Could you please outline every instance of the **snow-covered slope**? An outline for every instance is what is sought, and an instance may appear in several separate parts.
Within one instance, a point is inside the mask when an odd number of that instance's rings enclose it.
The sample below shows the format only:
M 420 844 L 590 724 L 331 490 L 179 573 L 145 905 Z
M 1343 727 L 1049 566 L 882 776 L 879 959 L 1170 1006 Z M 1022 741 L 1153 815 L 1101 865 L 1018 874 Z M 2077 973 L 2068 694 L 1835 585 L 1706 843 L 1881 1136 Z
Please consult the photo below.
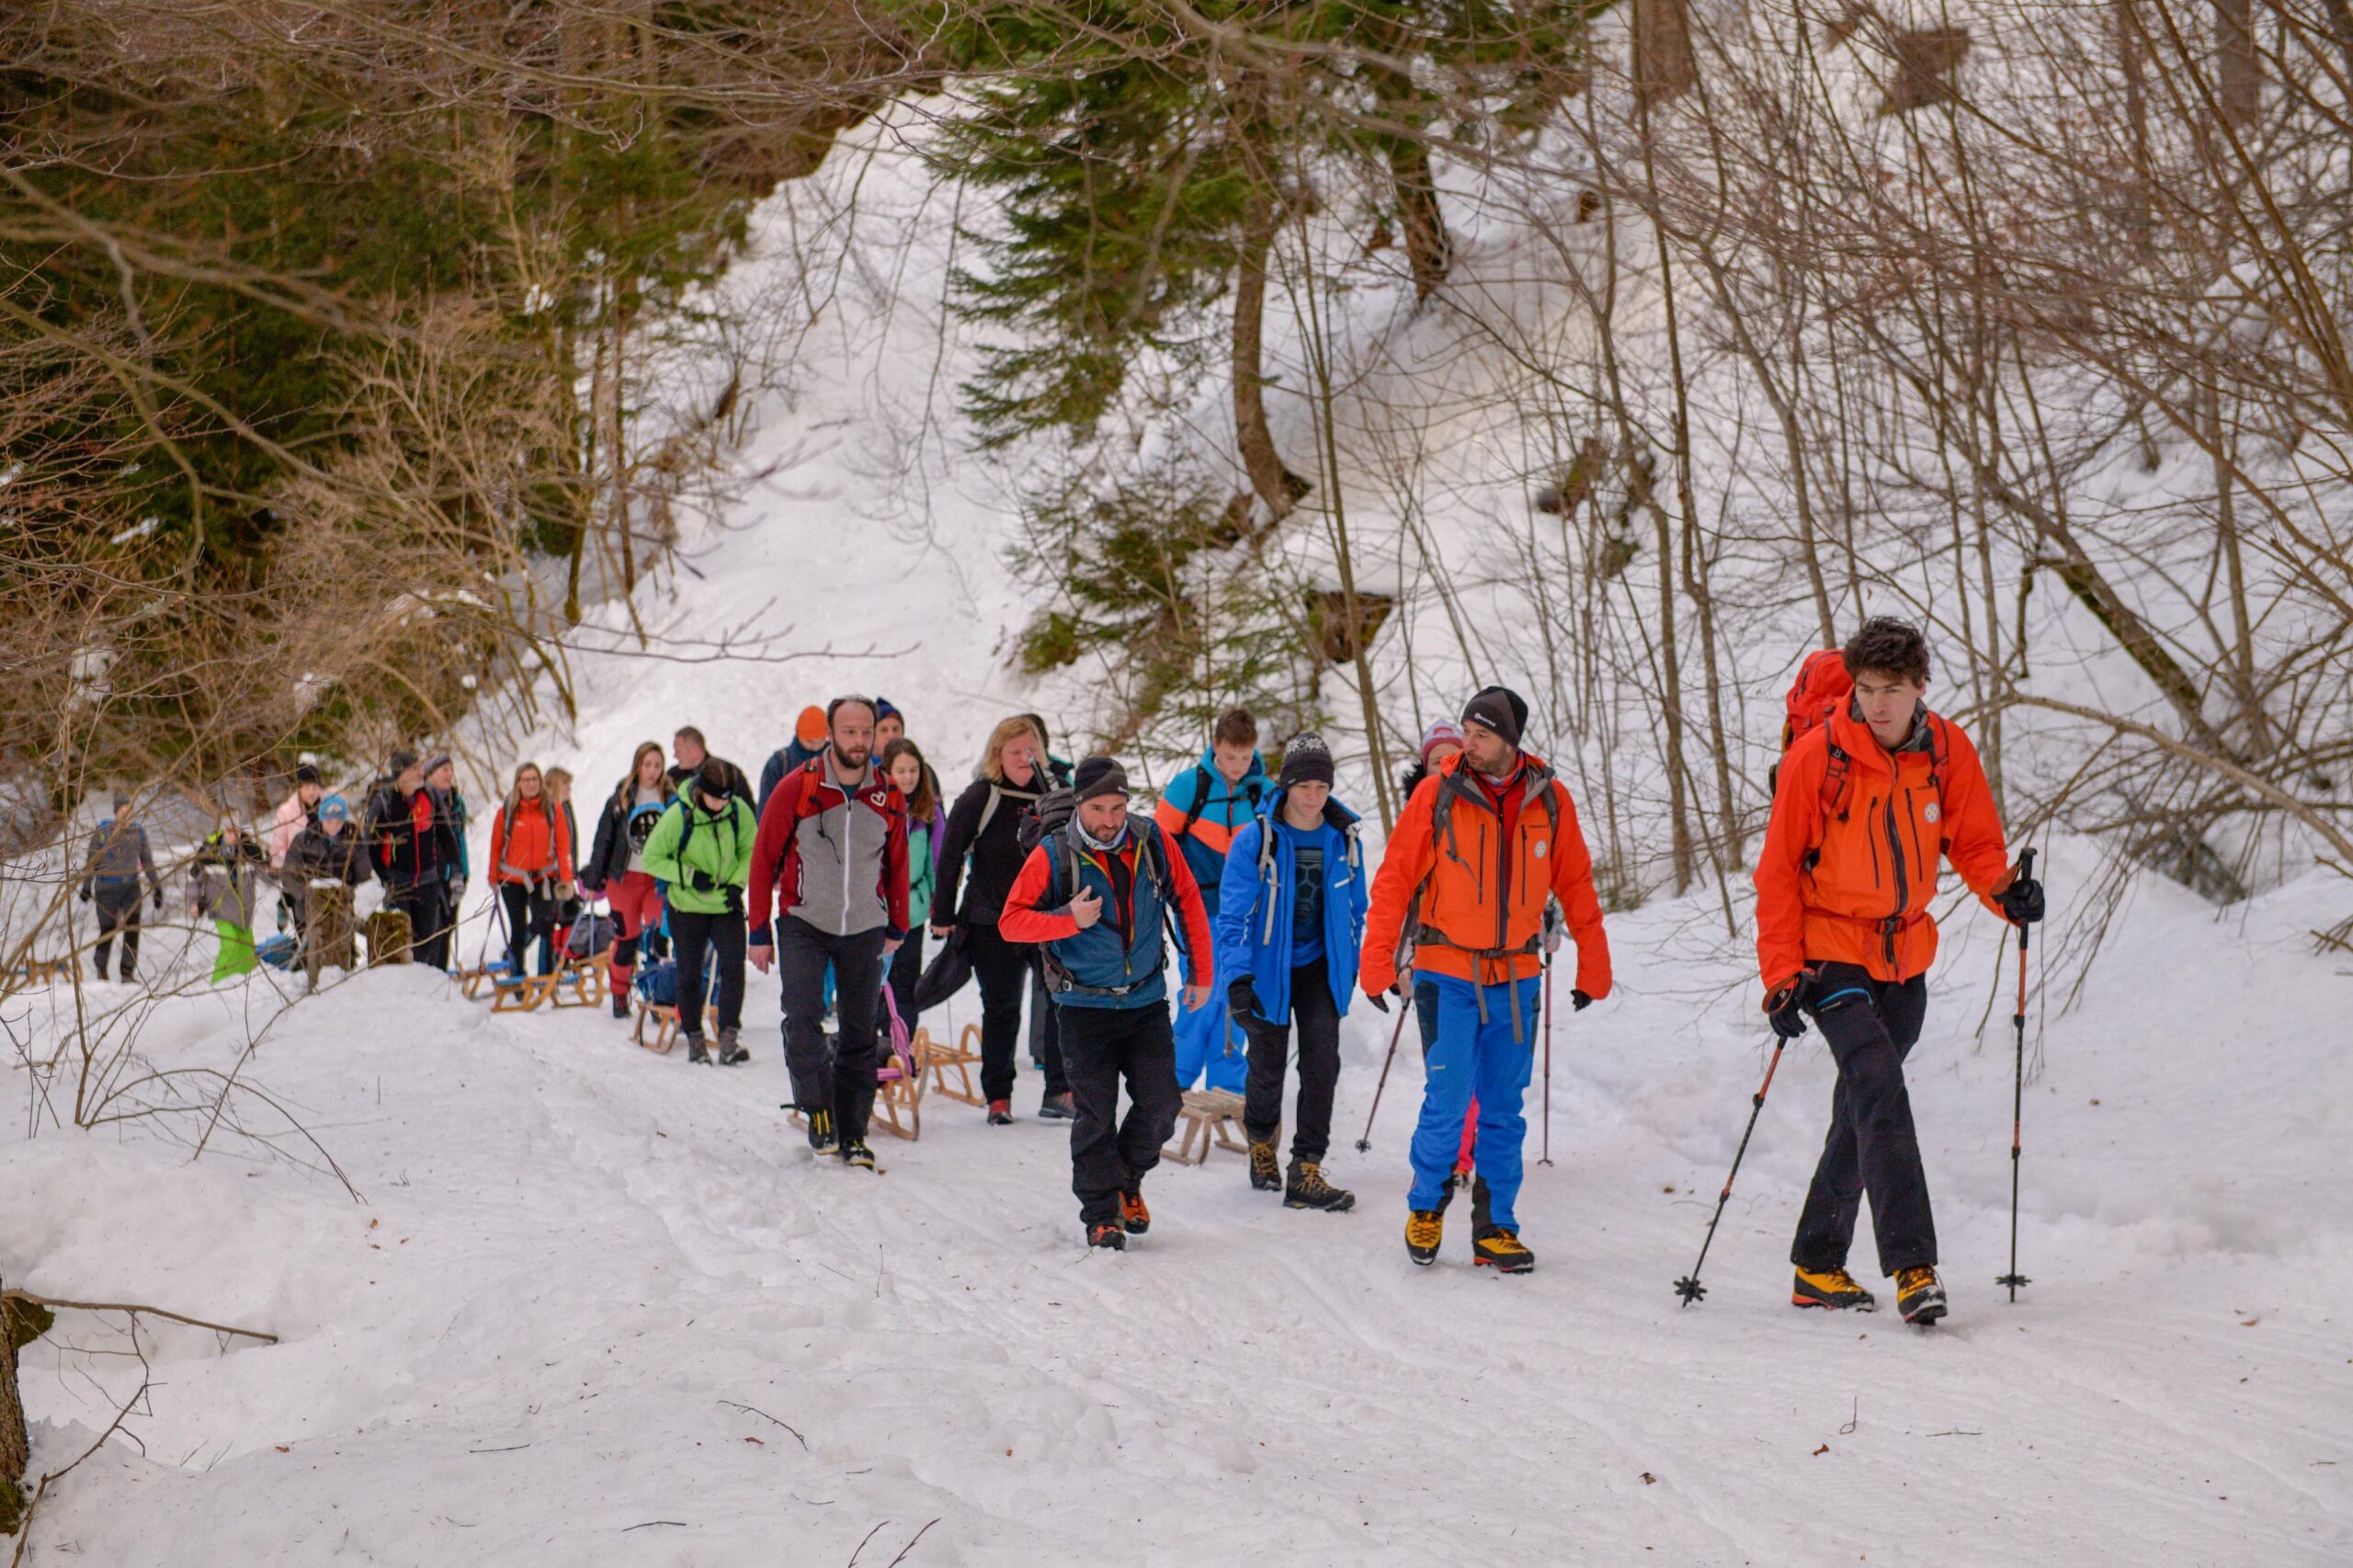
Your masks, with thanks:
M 123 1564 L 1540 1563 L 2323 1563 L 2353 1561 L 2353 1222 L 2347 1216 L 2353 976 L 2312 953 L 2310 880 L 2217 917 L 2168 883 L 2139 885 L 2075 1006 L 2035 1005 L 2018 1303 L 1990 1283 L 2006 1267 L 2010 1087 L 2006 952 L 1982 913 L 1956 917 L 1911 1075 L 1956 1312 L 1938 1331 L 1788 1308 L 1786 1244 L 1827 1112 L 1832 1069 L 1814 1038 L 1784 1059 L 1708 1267 L 1704 1304 L 1676 1303 L 1766 1061 L 1745 973 L 1712 901 L 1663 902 L 1611 921 L 1621 994 L 1552 1028 L 1551 1167 L 1532 1166 L 1520 1213 L 1542 1269 L 1509 1281 L 1471 1270 L 1460 1224 L 1438 1269 L 1412 1269 L 1399 1242 L 1417 1053 L 1401 1050 L 1366 1153 L 1355 1152 L 1390 1035 L 1365 1009 L 1348 1020 L 1333 1177 L 1361 1194 L 1353 1214 L 1296 1214 L 1249 1190 L 1234 1156 L 1154 1176 L 1153 1233 L 1118 1258 L 1080 1247 L 1063 1131 L 1032 1119 L 1038 1083 L 1025 1071 L 1011 1130 L 942 1100 L 879 1179 L 812 1164 L 784 1119 L 774 981 L 755 977 L 746 1013 L 755 1062 L 724 1074 L 644 1053 L 593 1011 L 496 1017 L 416 970 L 368 972 L 290 1013 L 244 1071 L 317 1134 L 360 1193 L 231 1136 L 194 1162 L 164 1123 L 0 1139 L 0 1276 L 51 1297 L 146 1301 L 279 1335 L 272 1346 L 185 1328 L 142 1329 L 153 1384 L 125 1429 L 44 1502 L 28 1562 Z M 806 378 L 763 413 L 746 469 L 775 471 L 640 608 L 680 637 L 783 631 L 790 663 L 735 665 L 618 655 L 586 662 L 578 727 L 534 738 L 539 761 L 574 767 L 592 800 L 642 740 L 691 722 L 754 769 L 802 704 L 851 687 L 886 692 L 952 781 L 1002 712 L 1053 701 L 1008 677 L 996 650 L 1023 608 L 997 562 L 1008 526 L 989 497 L 959 483 L 932 308 L 945 241 L 904 153 L 858 167 L 863 223 L 911 226 L 917 242 L 894 278 L 852 239 L 799 358 Z M 118 1319 L 70 1313 L 26 1362 L 40 1472 L 78 1453 L 141 1381 Z M 162 1008 L 144 1046 L 159 1069 L 233 1064 L 267 983 Z M 2090 850 L 2062 840 L 2046 867 L 2062 930 Z M 922 520 L 892 479 L 918 466 L 933 480 Z M 969 993 L 930 1025 L 953 1030 L 978 1015 Z

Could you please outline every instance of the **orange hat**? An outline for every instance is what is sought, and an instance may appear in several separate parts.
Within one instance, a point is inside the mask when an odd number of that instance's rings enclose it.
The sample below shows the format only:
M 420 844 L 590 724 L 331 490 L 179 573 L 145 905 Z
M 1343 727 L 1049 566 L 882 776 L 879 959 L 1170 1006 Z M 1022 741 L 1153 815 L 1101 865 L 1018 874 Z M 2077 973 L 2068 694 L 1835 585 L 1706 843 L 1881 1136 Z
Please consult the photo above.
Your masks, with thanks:
M 795 737 L 805 745 L 815 746 L 823 744 L 827 739 L 828 728 L 824 710 L 813 705 L 802 709 L 796 722 Z

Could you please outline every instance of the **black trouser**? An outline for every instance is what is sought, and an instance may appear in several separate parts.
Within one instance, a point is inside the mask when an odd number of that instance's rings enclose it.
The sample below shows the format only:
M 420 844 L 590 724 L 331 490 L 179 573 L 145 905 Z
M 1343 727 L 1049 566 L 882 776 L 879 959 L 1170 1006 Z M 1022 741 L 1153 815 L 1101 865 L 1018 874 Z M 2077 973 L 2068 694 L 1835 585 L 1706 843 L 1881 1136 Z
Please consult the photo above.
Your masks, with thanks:
M 1299 1043 L 1299 1089 L 1291 1155 L 1302 1163 L 1321 1163 L 1328 1148 L 1331 1117 L 1340 1063 L 1339 1040 L 1340 1016 L 1331 992 L 1326 961 L 1322 958 L 1292 970 L 1290 977 L 1290 1025 L 1282 1025 L 1248 1016 L 1238 1017 L 1249 1040 L 1245 1119 L 1245 1135 L 1254 1142 L 1272 1142 L 1279 1131 L 1290 1034 L 1295 1027 Z
M 911 928 L 907 937 L 890 961 L 887 972 L 887 983 L 892 994 L 898 1016 L 912 1038 L 916 1024 L 917 1011 L 914 1005 L 914 991 L 923 969 L 924 926 L 918 923 Z
M 692 1040 L 702 1037 L 706 987 L 704 968 L 707 954 L 715 955 L 715 986 L 719 1029 L 740 1029 L 745 984 L 745 916 L 739 910 L 700 915 L 671 906 L 669 917 L 676 946 L 677 1014 L 681 1029 Z
M 1071 1137 L 1074 1194 L 1079 1199 L 1084 1224 L 1108 1223 L 1119 1218 L 1120 1192 L 1134 1188 L 1161 1158 L 1162 1149 L 1174 1130 L 1181 1100 L 1175 1068 L 1175 1047 L 1168 1005 L 1165 1000 L 1132 1007 L 1059 1006 L 1061 1045 L 1075 1113 Z M 1117 1119 L 1120 1083 L 1124 1074 L 1131 1105 L 1124 1119 Z
M 452 925 L 450 902 L 446 883 L 438 876 L 411 883 L 387 886 L 384 906 L 407 914 L 410 923 L 412 960 L 447 971 Z
M 1822 964 L 1805 1002 L 1838 1065 L 1831 1128 L 1802 1213 L 1790 1256 L 1795 1266 L 1815 1271 L 1845 1267 L 1863 1196 L 1869 1192 L 1880 1265 L 1886 1275 L 1938 1262 L 1930 1204 L 1902 1066 L 1920 1033 L 1927 1002 L 1925 975 L 1899 983 L 1874 981 L 1859 965 Z
M 846 936 L 828 933 L 796 916 L 787 916 L 776 928 L 776 954 L 782 985 L 783 1040 L 796 1105 L 803 1111 L 831 1109 L 838 1138 L 863 1142 L 875 1091 L 879 1055 L 877 1030 L 885 932 L 881 926 Z M 823 1028 L 824 975 L 829 963 L 835 971 L 838 1047 L 829 1056 Z M 673 911 L 673 935 L 682 958 L 691 938 Z
M 969 926 L 966 950 L 979 985 L 983 1008 L 981 1086 L 984 1100 L 1010 1099 L 1016 1077 L 1015 1051 L 1021 1033 L 1021 1005 L 1038 961 L 1032 945 L 1006 941 L 994 923 L 976 923 Z M 1048 1028 L 1044 1093 L 1051 1096 L 1066 1092 L 1069 1086 L 1057 1040 L 1058 1029 Z
M 122 883 L 98 883 L 94 886 L 93 898 L 98 923 L 98 936 L 95 949 L 96 974 L 102 979 L 106 976 L 110 945 L 119 934 L 121 950 L 119 978 L 126 983 L 134 980 L 142 926 L 142 887 L 135 880 Z
M 535 937 L 541 945 L 536 973 L 548 974 L 554 969 L 553 926 L 556 906 L 551 892 L 538 891 L 523 883 L 503 882 L 496 884 L 506 920 L 510 973 L 519 976 L 525 972 L 525 956 L 529 944 Z M 739 961 L 738 992 L 741 988 Z

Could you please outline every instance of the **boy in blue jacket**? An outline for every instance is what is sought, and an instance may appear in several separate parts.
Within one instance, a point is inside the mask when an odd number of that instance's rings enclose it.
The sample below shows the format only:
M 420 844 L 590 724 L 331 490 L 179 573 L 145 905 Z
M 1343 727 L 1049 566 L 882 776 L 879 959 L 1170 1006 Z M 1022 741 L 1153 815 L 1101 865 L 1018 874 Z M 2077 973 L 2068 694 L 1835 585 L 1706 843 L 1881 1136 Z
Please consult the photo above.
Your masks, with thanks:
M 1334 762 L 1321 736 L 1303 733 L 1286 750 L 1276 786 L 1256 820 L 1235 835 L 1228 856 L 1216 917 L 1215 971 L 1228 977 L 1229 1010 L 1249 1038 L 1245 1119 L 1253 1188 L 1283 1191 L 1286 1207 L 1342 1211 L 1353 1207 L 1353 1193 L 1331 1186 L 1323 1176 L 1339 1064 L 1339 1020 L 1349 1006 L 1370 895 L 1356 835 L 1357 815 L 1331 799 Z M 1301 1085 L 1288 1175 L 1279 1171 L 1276 1153 L 1290 1035 L 1296 1024 Z

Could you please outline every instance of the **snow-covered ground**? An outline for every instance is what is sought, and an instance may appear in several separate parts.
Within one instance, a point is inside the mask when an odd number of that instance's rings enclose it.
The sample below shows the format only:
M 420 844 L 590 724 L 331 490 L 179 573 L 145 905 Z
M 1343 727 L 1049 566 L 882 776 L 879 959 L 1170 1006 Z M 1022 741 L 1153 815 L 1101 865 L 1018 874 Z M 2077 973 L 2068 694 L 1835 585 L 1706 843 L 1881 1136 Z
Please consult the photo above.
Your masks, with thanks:
M 881 1178 L 814 1165 L 783 1118 L 775 982 L 755 976 L 746 1015 L 756 1060 L 731 1073 L 649 1055 L 594 1011 L 495 1017 L 416 969 L 363 973 L 287 1015 L 244 1072 L 304 1120 L 358 1190 L 230 1136 L 192 1163 L 170 1122 L 0 1133 L 0 1277 L 51 1297 L 146 1301 L 279 1335 L 274 1346 L 173 1327 L 142 1329 L 153 1385 L 124 1430 L 44 1502 L 27 1562 L 121 1564 L 1545 1563 L 2328 1563 L 2353 1561 L 2353 1181 L 2343 1130 L 2353 1114 L 2353 978 L 2308 939 L 2330 886 L 2307 878 L 2220 915 L 2166 882 L 2138 884 L 2074 1007 L 2035 1003 L 2020 1253 L 2032 1284 L 2008 1305 L 2009 959 L 1982 912 L 1955 918 L 1911 1075 L 1955 1312 L 1938 1331 L 1788 1307 L 1786 1244 L 1827 1113 L 1832 1071 L 1815 1037 L 1783 1060 L 1693 1309 L 1676 1302 L 1767 1059 L 1748 974 L 1711 894 L 1612 918 L 1620 994 L 1553 1027 L 1550 1168 L 1532 1165 L 1520 1215 L 1543 1267 L 1525 1279 L 1473 1273 L 1460 1223 L 1439 1268 L 1413 1269 L 1399 1237 L 1418 1057 L 1401 1050 L 1368 1153 L 1355 1152 L 1389 1036 L 1378 1015 L 1350 1017 L 1331 1176 L 1361 1195 L 1353 1214 L 1297 1214 L 1249 1188 L 1234 1155 L 1153 1177 L 1153 1233 L 1120 1257 L 1081 1246 L 1062 1129 L 1033 1119 L 1039 1086 L 1026 1069 L 1010 1130 L 935 1099 L 919 1143 L 883 1142 Z M 783 631 L 791 663 L 587 660 L 578 726 L 536 737 L 538 760 L 579 773 L 585 818 L 641 740 L 691 722 L 753 770 L 804 704 L 853 687 L 887 693 L 953 787 L 995 717 L 1056 699 L 1007 675 L 1000 653 L 1023 608 L 999 563 L 1007 525 L 988 496 L 961 485 L 942 436 L 921 254 L 897 281 L 854 264 L 799 357 L 809 371 L 743 454 L 767 479 L 640 608 L 673 635 Z M 27 1355 L 37 1475 L 85 1448 L 141 1379 L 118 1319 L 70 1313 Z M 161 1006 L 142 1047 L 158 1068 L 233 1065 L 270 978 Z M 919 192 L 903 162 L 864 180 L 865 222 L 913 222 Z M 2062 839 L 2045 864 L 2063 932 L 2092 853 Z M 923 528 L 897 478 L 929 475 Z M 968 992 L 934 1028 L 977 1017 Z

